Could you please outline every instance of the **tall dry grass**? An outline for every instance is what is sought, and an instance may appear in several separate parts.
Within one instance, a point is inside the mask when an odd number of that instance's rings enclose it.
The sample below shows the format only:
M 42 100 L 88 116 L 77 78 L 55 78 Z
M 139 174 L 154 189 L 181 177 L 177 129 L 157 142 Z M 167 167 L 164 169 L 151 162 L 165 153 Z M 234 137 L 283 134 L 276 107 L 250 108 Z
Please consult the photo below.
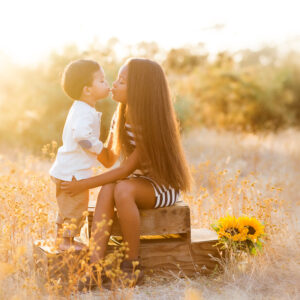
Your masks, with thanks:
M 228 213 L 236 215 L 246 214 L 254 216 L 265 223 L 267 236 L 264 250 L 261 255 L 250 257 L 246 265 L 228 264 L 224 273 L 211 280 L 199 278 L 192 283 L 200 286 L 204 299 L 294 299 L 299 298 L 300 266 L 299 236 L 300 222 L 300 189 L 298 183 L 300 179 L 300 132 L 291 129 L 277 134 L 260 135 L 248 134 L 234 134 L 226 132 L 217 132 L 204 129 L 200 131 L 193 131 L 185 140 L 185 147 L 191 162 L 195 167 L 195 193 L 188 201 L 192 204 L 193 223 L 195 227 L 209 226 L 212 220 Z
M 242 264 L 231 262 L 226 265 L 223 273 L 208 277 L 180 278 L 176 276 L 147 277 L 144 286 L 112 292 L 106 291 L 101 292 L 102 299 L 267 299 L 297 299 L 299 296 L 300 268 L 299 226 L 300 132 L 293 130 L 263 136 L 228 133 L 202 129 L 195 131 L 184 137 L 184 144 L 188 158 L 192 166 L 195 180 L 194 189 L 190 195 L 184 195 L 184 200 L 190 204 L 192 215 L 192 227 L 208 227 L 218 218 L 228 213 L 238 215 L 245 213 L 256 217 L 265 223 L 267 236 L 263 253 L 250 258 Z M 2 148 L 0 159 L 0 226 L 1 230 L 0 241 L 0 299 L 59 299 L 56 294 L 43 294 L 37 285 L 32 256 L 32 242 L 37 239 L 48 238 L 54 236 L 54 224 L 56 208 L 54 189 L 47 172 L 51 164 L 49 159 L 34 157 L 21 151 Z M 72 298 L 93 299 L 99 298 L 99 292 L 81 295 L 73 295 Z

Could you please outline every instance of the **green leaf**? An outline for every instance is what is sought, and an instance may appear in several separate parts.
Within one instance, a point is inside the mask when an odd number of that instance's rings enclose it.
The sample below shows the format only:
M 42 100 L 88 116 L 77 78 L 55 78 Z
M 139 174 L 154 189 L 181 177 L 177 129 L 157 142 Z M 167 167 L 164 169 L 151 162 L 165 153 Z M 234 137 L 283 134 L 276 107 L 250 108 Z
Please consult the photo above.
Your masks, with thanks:
M 211 228 L 217 232 L 219 231 L 219 227 L 215 224 L 211 224 Z
M 258 240 L 255 246 L 260 250 L 262 250 L 263 244 L 262 245 L 261 241 Z
M 257 253 L 257 252 L 255 247 L 251 247 L 250 250 L 251 255 L 256 255 Z

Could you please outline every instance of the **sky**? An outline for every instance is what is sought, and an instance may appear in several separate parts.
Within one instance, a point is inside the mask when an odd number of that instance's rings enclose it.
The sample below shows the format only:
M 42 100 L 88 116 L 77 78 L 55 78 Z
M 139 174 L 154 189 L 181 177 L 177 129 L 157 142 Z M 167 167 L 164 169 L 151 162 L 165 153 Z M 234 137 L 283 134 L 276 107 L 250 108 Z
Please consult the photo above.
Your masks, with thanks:
M 207 50 L 211 52 L 226 50 L 233 51 L 244 48 L 256 49 L 267 45 L 271 46 L 278 45 L 284 48 L 295 48 L 300 49 L 300 0 L 172 0 L 66 0 L 0 0 L 0 53 L 10 56 L 14 62 L 25 64 L 39 61 L 53 50 L 59 50 L 67 44 L 76 44 L 83 49 L 96 38 L 99 42 L 104 43 L 112 37 L 117 38 L 122 45 L 133 45 L 142 41 L 155 42 L 164 49 L 200 43 L 205 43 Z

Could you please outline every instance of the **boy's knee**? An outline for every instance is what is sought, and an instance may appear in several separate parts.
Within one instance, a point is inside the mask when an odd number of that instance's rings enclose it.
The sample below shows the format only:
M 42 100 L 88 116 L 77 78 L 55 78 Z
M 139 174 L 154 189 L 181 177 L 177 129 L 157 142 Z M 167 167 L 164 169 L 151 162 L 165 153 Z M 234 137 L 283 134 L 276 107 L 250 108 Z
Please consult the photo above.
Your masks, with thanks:
M 119 206 L 131 200 L 134 200 L 134 188 L 132 184 L 127 179 L 126 181 L 122 181 L 116 184 L 114 191 L 114 197 L 116 206 Z

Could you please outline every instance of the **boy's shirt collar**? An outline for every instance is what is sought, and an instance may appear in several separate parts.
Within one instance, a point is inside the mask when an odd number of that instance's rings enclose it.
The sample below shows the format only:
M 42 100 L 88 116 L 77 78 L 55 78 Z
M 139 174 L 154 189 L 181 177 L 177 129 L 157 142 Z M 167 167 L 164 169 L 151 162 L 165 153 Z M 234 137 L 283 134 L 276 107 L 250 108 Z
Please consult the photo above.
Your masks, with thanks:
M 102 114 L 102 112 L 99 112 L 94 108 L 88 104 L 81 100 L 75 100 L 74 103 L 76 105 L 84 106 L 86 110 L 87 109 L 88 109 L 94 113 L 96 113 L 100 118 Z

